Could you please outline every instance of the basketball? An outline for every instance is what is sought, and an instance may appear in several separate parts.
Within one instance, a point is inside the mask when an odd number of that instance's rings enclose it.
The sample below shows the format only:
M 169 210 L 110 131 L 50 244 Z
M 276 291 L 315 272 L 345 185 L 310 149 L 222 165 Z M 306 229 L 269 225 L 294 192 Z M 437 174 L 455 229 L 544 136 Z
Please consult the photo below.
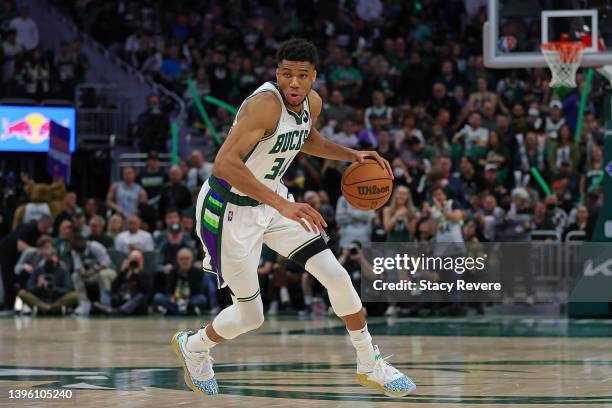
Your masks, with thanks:
M 364 211 L 377 209 L 383 206 L 389 199 L 392 193 L 392 178 L 388 171 L 384 168 L 374 159 L 367 159 L 362 163 L 357 162 L 350 165 L 343 174 L 341 185 L 342 192 L 349 204 L 356 208 Z

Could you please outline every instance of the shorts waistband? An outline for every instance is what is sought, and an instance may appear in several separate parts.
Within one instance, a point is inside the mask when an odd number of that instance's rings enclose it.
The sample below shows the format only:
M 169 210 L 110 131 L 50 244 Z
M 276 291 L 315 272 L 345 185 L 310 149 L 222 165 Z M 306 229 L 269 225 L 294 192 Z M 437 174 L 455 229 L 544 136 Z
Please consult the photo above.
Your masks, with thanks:
M 256 200 L 255 200 L 250 197 L 237 194 L 232 192 L 221 184 L 221 182 L 212 174 L 208 179 L 209 185 L 212 191 L 213 191 L 226 201 L 233 204 L 240 206 L 250 206 L 254 207 L 262 204 Z

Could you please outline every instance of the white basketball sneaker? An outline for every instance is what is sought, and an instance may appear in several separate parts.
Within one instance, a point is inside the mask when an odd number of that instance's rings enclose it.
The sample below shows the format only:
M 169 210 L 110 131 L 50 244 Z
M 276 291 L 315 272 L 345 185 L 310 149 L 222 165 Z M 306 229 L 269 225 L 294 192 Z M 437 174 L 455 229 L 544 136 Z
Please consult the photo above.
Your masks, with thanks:
M 411 379 L 396 369 L 381 356 L 378 346 L 374 346 L 375 361 L 374 364 L 364 364 L 358 360 L 357 369 L 357 382 L 365 387 L 372 388 L 390 397 L 402 397 L 414 390 L 417 387 Z
M 184 371 L 184 379 L 187 385 L 195 392 L 204 396 L 211 396 L 219 394 L 219 390 L 215 375 L 212 367 L 214 360 L 208 351 L 204 352 L 191 352 L 186 349 L 187 339 L 190 335 L 196 334 L 196 332 L 190 332 L 182 331 L 176 333 L 173 337 L 171 342 L 175 353 L 183 365 Z

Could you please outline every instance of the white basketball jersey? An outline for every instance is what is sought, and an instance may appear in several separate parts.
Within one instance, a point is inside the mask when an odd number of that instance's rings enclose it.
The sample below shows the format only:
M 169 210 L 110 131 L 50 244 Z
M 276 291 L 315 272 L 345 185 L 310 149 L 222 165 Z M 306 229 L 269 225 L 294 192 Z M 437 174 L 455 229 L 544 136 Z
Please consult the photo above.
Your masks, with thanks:
M 307 139 L 312 124 L 308 98 L 305 98 L 302 113 L 298 114 L 287 109 L 284 104 L 282 95 L 275 82 L 266 82 L 254 91 L 241 105 L 239 111 L 248 99 L 263 92 L 273 92 L 279 100 L 282 108 L 276 129 L 272 134 L 263 136 L 248 154 L 243 159 L 247 167 L 259 181 L 276 191 L 275 187 Z M 244 194 L 232 187 L 232 192 Z M 237 124 L 235 120 L 233 125 Z

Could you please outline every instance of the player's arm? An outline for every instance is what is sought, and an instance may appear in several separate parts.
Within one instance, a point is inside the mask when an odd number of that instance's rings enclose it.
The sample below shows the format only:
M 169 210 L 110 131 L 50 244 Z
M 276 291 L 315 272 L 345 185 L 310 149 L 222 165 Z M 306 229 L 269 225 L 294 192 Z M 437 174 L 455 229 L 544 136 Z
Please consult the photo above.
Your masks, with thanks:
M 277 98 L 271 93 L 266 92 L 249 99 L 243 106 L 238 116 L 236 124 L 231 130 L 216 156 L 213 168 L 213 174 L 217 177 L 223 179 L 248 196 L 256 200 L 271 206 L 276 209 L 284 216 L 294 220 L 302 225 L 306 231 L 310 231 L 304 221 L 305 220 L 311 225 L 313 233 L 321 231 L 327 226 L 321 215 L 308 204 L 291 202 L 277 194 L 257 179 L 244 163 L 243 159 L 256 145 L 265 134 L 274 130 L 277 125 L 277 120 L 280 116 L 281 106 Z
M 322 158 L 342 161 L 355 162 L 355 161 L 362 162 L 367 158 L 371 158 L 376 160 L 385 168 L 393 178 L 393 174 L 390 164 L 375 151 L 360 151 L 346 147 L 331 141 L 322 136 L 315 127 L 322 108 L 322 99 L 315 91 L 311 91 L 309 95 L 310 110 L 312 118 L 312 124 L 309 136 L 303 146 L 302 151 L 308 154 Z

